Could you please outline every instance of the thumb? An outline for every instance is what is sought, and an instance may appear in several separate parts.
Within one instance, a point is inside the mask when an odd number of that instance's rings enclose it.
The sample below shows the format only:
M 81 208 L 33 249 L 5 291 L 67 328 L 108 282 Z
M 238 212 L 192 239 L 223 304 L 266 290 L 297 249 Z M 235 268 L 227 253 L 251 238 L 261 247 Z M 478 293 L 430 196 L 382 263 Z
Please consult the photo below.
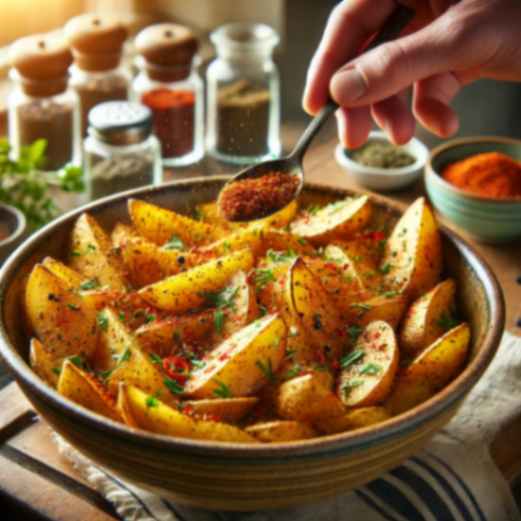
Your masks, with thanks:
M 463 17 L 453 15 L 450 10 L 425 28 L 417 32 L 382 45 L 362 55 L 345 65 L 335 73 L 330 82 L 330 92 L 333 99 L 341 106 L 347 107 L 368 105 L 387 98 L 405 89 L 415 82 L 422 79 L 458 68 L 468 68 L 477 57 L 475 52 L 468 52 L 474 43 L 472 35 L 475 31 L 465 23 Z

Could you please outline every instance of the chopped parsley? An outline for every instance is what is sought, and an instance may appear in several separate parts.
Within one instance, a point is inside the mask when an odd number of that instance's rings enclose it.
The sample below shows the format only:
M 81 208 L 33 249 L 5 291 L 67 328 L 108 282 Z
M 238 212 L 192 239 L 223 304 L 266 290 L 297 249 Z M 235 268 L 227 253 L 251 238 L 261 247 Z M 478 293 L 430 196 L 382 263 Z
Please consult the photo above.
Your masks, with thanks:
M 67 306 L 70 310 L 75 311 L 79 311 L 80 307 L 78 305 L 71 303 L 67 303 Z
M 264 375 L 267 380 L 271 382 L 275 382 L 275 375 L 274 375 L 272 366 L 271 359 L 268 358 L 266 362 L 262 362 L 261 360 L 256 360 L 256 365 Z
M 157 407 L 159 403 L 158 399 L 156 395 L 148 395 L 146 399 L 146 404 L 147 408 Z
M 176 235 L 172 235 L 172 236 L 168 242 L 163 245 L 163 249 L 168 250 L 177 250 L 182 251 L 186 249 L 186 247 L 183 241 Z
M 352 306 L 351 307 L 358 309 L 365 312 L 366 311 L 368 311 L 372 309 L 372 307 L 370 304 L 362 303 L 354 303 L 350 305 Z
M 361 375 L 369 375 L 373 376 L 378 374 L 381 372 L 382 368 L 380 365 L 372 363 L 366 363 L 361 369 L 359 373 Z
M 346 397 L 349 396 L 349 395 L 354 388 L 358 387 L 363 384 L 363 380 L 358 380 L 354 379 L 352 380 L 348 380 L 342 387 L 342 391 Z
M 89 243 L 87 246 L 87 250 L 88 252 L 92 252 L 97 250 L 96 246 L 93 244 Z
M 356 342 L 356 341 L 362 332 L 363 328 L 357 325 L 352 325 L 347 328 L 347 332 L 352 342 Z
M 289 261 L 298 256 L 294 250 L 290 249 L 286 251 L 276 251 L 269 249 L 266 255 L 269 260 L 274 263 L 279 263 Z
M 91 290 L 99 287 L 100 286 L 99 282 L 97 278 L 93 278 L 84 282 L 80 285 L 80 289 L 83 290 Z
M 206 366 L 206 362 L 202 360 L 195 358 L 190 359 L 192 366 L 198 369 L 204 368 Z
M 297 242 L 301 245 L 303 246 L 307 245 L 307 241 L 303 238 L 297 238 Z
M 204 292 L 202 295 L 203 297 L 210 306 L 215 307 L 219 309 L 227 309 L 225 308 L 235 309 L 235 299 L 239 291 L 239 287 L 234 287 L 230 286 L 219 292 Z
M 302 369 L 302 367 L 298 364 L 296 364 L 288 370 L 286 374 L 286 377 L 289 379 L 293 378 L 297 376 L 301 373 Z
M 455 327 L 459 324 L 459 321 L 449 313 L 443 313 L 440 317 L 437 322 L 437 325 L 445 331 L 449 331 L 451 329 Z
M 118 317 L 121 322 L 125 322 L 126 320 L 126 316 L 124 312 L 120 311 L 118 314 Z
M 155 364 L 161 365 L 163 361 L 161 357 L 155 353 L 150 353 L 149 355 L 152 363 Z
M 217 309 L 215 312 L 214 319 L 214 323 L 215 329 L 219 334 L 222 333 L 224 325 L 224 321 L 225 317 L 224 313 L 221 309 Z
M 346 369 L 347 368 L 353 364 L 363 359 L 365 355 L 365 352 L 361 350 L 355 350 L 348 354 L 343 357 L 340 361 L 340 365 L 342 369 Z
M 311 205 L 305 210 L 311 215 L 316 215 L 321 209 L 322 208 L 318 205 Z
M 77 367 L 83 369 L 85 366 L 85 362 L 83 358 L 81 356 L 77 355 L 72 355 L 74 356 L 67 357 L 67 361 L 68 360 Z
M 399 295 L 399 292 L 395 290 L 389 290 L 391 291 L 386 291 L 382 293 L 382 296 L 389 299 L 389 298 L 393 298 Z
M 164 384 L 172 394 L 177 395 L 181 394 L 184 390 L 184 389 L 178 382 L 174 380 L 169 378 L 165 378 L 163 381 Z
M 257 289 L 261 289 L 271 282 L 273 282 L 276 280 L 272 270 L 268 269 L 257 269 L 255 272 L 255 282 Z
M 378 268 L 378 271 L 382 274 L 387 274 L 391 271 L 392 267 L 392 266 L 389 262 L 386 263 Z
M 123 353 L 119 356 L 117 357 L 117 361 L 118 365 L 131 359 L 131 352 L 130 348 L 127 347 Z
M 71 253 L 71 256 L 76 257 L 81 256 L 81 253 L 79 251 L 75 250 L 74 249 Z
M 153 314 L 147 314 L 144 319 L 144 323 L 147 324 L 156 320 L 156 316 Z
M 213 394 L 215 396 L 221 398 L 228 398 L 232 397 L 232 395 L 231 391 L 227 385 L 224 382 L 217 380 L 214 381 L 217 383 L 218 387 L 214 389 Z
M 53 373 L 59 376 L 61 373 L 61 368 L 59 367 L 53 367 L 52 370 Z
M 266 307 L 260 304 L 258 305 L 259 311 L 260 318 L 261 317 L 266 316 L 268 313 L 268 311 Z

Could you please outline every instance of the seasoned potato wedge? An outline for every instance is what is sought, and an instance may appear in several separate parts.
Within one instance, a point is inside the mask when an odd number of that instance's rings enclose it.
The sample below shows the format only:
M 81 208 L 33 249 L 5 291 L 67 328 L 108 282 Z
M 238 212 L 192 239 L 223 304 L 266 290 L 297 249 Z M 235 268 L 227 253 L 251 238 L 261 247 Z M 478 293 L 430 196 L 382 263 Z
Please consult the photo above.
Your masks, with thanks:
M 412 304 L 405 315 L 400 334 L 400 347 L 406 353 L 412 356 L 417 354 L 445 333 L 444 318 L 449 319 L 454 305 L 455 285 L 453 279 L 447 279 L 436 286 L 429 292 L 423 295 Z
M 304 422 L 317 423 L 328 417 L 341 416 L 345 413 L 345 408 L 342 403 L 338 398 L 323 382 L 316 374 L 309 374 L 286 381 L 280 386 L 277 398 L 277 411 L 280 417 Z
M 325 358 L 330 357 L 334 360 L 339 357 L 346 340 L 342 320 L 333 303 L 331 298 L 322 285 L 319 279 L 314 276 L 306 266 L 302 258 L 297 258 L 290 268 L 286 288 L 286 299 L 288 307 L 295 317 L 299 318 L 313 343 L 323 349 Z
M 417 379 L 413 375 L 409 375 L 404 372 L 399 372 L 397 376 L 396 382 L 391 394 L 385 403 L 385 407 L 391 415 L 396 415 L 413 408 L 433 396 L 435 392 L 428 380 Z
M 123 242 L 120 247 L 121 251 L 121 258 L 126 269 L 130 281 L 134 287 L 140 288 L 181 272 L 194 265 L 193 258 L 189 253 L 176 250 L 169 250 L 160 248 L 155 244 L 141 237 L 134 237 Z
M 253 397 L 240 397 L 236 398 L 228 398 L 218 399 L 220 398 L 197 400 L 191 400 L 184 402 L 185 408 L 190 411 L 193 416 L 204 419 L 208 418 L 213 421 L 221 421 L 225 423 L 235 423 L 242 419 L 247 414 L 249 410 L 257 404 L 259 398 Z
M 62 366 L 57 387 L 59 393 L 77 403 L 97 413 L 117 421 L 123 421 L 117 409 L 115 401 L 104 386 L 95 376 L 84 371 L 75 365 L 70 360 L 65 360 Z
M 185 414 L 168 406 L 155 396 L 146 393 L 134 386 L 122 384 L 119 389 L 118 398 L 118 406 L 125 421 L 129 425 L 157 433 L 196 439 L 205 439 L 217 441 L 256 443 L 256 439 L 236 427 L 224 423 L 200 420 L 196 420 Z
M 372 213 L 372 207 L 368 197 L 364 195 L 356 198 L 348 198 L 344 200 L 331 203 L 320 209 L 312 215 L 306 213 L 291 224 L 291 232 L 316 244 L 326 244 L 336 239 L 346 238 L 352 236 L 364 227 L 368 222 Z
M 371 406 L 382 402 L 390 393 L 398 367 L 399 359 L 399 350 L 394 331 L 388 323 L 381 321 L 374 321 L 367 326 L 358 339 L 357 344 L 351 352 L 342 359 L 341 364 L 342 370 L 339 378 L 338 389 L 338 396 L 347 407 Z
M 344 311 L 343 318 L 349 323 L 361 326 L 365 326 L 376 320 L 382 320 L 390 324 L 393 328 L 397 327 L 405 311 L 407 303 L 407 299 L 404 295 L 396 294 L 394 291 L 373 297 L 361 302 L 352 302 Z
M 204 310 L 199 312 L 176 316 L 144 324 L 134 331 L 136 338 L 142 347 L 148 351 L 154 352 L 161 356 L 167 356 L 176 353 L 183 345 L 196 345 L 201 343 L 212 334 L 215 328 L 214 310 Z
M 126 290 L 127 284 L 125 277 L 123 264 L 109 237 L 92 216 L 86 213 L 79 217 L 74 226 L 72 234 L 72 244 L 70 260 L 71 267 L 90 279 L 97 279 L 101 285 L 108 286 L 112 289 L 122 291 Z
M 267 315 L 238 331 L 215 349 L 204 358 L 205 366 L 193 372 L 191 377 L 185 385 L 185 394 L 194 398 L 235 397 L 246 396 L 254 392 L 267 382 L 277 370 L 284 355 L 287 330 L 283 321 L 278 315 Z
M 138 292 L 144 299 L 157 308 L 177 313 L 182 313 L 200 307 L 205 301 L 205 293 L 218 291 L 224 287 L 235 273 L 242 270 L 249 271 L 253 265 L 254 259 L 250 250 L 240 250 L 224 257 L 218 258 L 197 266 L 177 275 L 169 277 L 151 285 L 146 286 Z
M 35 265 L 28 278 L 25 290 L 25 309 L 28 321 L 31 329 L 42 343 L 49 355 L 57 360 L 61 360 L 65 357 L 76 354 L 87 357 L 95 350 L 97 339 L 94 310 L 73 290 L 69 289 L 61 280 L 40 264 Z
M 29 359 L 31 368 L 35 371 L 37 375 L 53 387 L 57 386 L 62 361 L 56 358 L 50 350 L 45 348 L 39 340 L 32 337 L 30 345 Z
M 384 282 L 389 289 L 407 293 L 411 299 L 416 299 L 439 283 L 442 266 L 442 259 L 441 240 L 436 221 L 423 196 L 415 201 L 400 218 L 386 244 L 381 270 L 385 272 Z
M 163 245 L 172 239 L 172 237 L 178 237 L 187 247 L 207 244 L 220 238 L 222 230 L 215 226 L 195 220 L 167 209 L 136 199 L 128 199 L 128 210 L 134 227 L 140 235 L 153 242 L 159 245 Z
M 120 247 L 126 242 L 130 240 L 138 238 L 142 238 L 137 231 L 131 226 L 130 226 L 120 222 L 116 224 L 111 233 L 110 236 L 112 243 L 115 248 Z
M 332 434 L 367 427 L 385 421 L 391 417 L 386 408 L 379 406 L 372 406 L 370 407 L 362 407 L 354 409 L 348 411 L 342 416 L 323 419 L 317 427 L 320 431 L 328 434 Z
M 449 331 L 421 352 L 406 368 L 404 372 L 405 376 L 419 380 L 426 380 L 433 389 L 437 390 L 443 387 L 459 373 L 467 357 L 470 340 L 470 330 L 468 324 L 463 323 Z
M 59 261 L 51 257 L 46 257 L 41 262 L 42 266 L 54 275 L 69 289 L 78 289 L 84 280 L 81 274 Z
M 316 436 L 315 430 L 307 424 L 302 422 L 287 420 L 276 420 L 276 421 L 257 423 L 245 428 L 245 432 L 253 436 L 263 442 L 284 442 L 296 440 L 308 439 Z

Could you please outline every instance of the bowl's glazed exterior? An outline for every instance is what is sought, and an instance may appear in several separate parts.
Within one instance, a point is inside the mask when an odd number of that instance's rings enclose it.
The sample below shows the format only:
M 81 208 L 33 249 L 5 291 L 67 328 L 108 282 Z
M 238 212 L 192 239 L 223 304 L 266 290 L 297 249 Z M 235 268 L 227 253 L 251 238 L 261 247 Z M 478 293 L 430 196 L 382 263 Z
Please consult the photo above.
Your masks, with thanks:
M 25 277 L 33 265 L 45 255 L 63 256 L 67 248 L 72 223 L 83 209 L 79 209 L 56 220 L 31 238 L 12 255 L 0 273 L 1 309 L 0 336 L 0 353 L 26 395 L 40 413 L 58 433 L 95 462 L 114 472 L 123 479 L 158 493 L 177 502 L 205 508 L 242 511 L 295 505 L 320 499 L 365 483 L 398 464 L 417 451 L 453 416 L 464 397 L 478 380 L 491 360 L 498 346 L 504 325 L 504 308 L 502 295 L 495 277 L 482 259 L 467 245 L 451 233 L 443 231 L 447 272 L 457 279 L 462 310 L 472 326 L 472 351 L 468 365 L 454 381 L 436 396 L 410 411 L 379 425 L 356 431 L 304 441 L 266 445 L 252 445 L 209 442 L 167 437 L 133 429 L 97 415 L 63 398 L 36 376 L 27 365 L 28 340 L 25 335 L 20 297 Z M 215 197 L 225 177 L 184 181 L 155 188 L 138 189 L 103 200 L 86 207 L 107 228 L 117 220 L 127 221 L 126 202 L 129 195 L 181 211 L 189 211 L 195 203 L 210 200 Z M 328 198 L 348 195 L 345 191 L 307 185 L 304 197 Z M 376 204 L 397 215 L 398 211 L 381 198 L 375 198 Z

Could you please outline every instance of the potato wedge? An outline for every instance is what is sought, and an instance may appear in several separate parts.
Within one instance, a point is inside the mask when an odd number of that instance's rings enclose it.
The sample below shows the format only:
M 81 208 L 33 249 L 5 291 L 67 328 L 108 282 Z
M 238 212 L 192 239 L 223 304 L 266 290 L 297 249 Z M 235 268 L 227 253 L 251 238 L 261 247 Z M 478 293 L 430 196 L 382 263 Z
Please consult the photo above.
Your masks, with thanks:
M 129 240 L 137 238 L 142 238 L 136 230 L 131 226 L 118 222 L 114 227 L 110 235 L 112 243 L 115 248 L 120 247 Z
M 277 370 L 284 355 L 287 330 L 283 321 L 278 315 L 268 315 L 255 321 L 238 331 L 210 353 L 204 358 L 205 366 L 193 372 L 184 389 L 185 394 L 194 398 L 237 397 L 246 396 L 258 390 Z
M 117 421 L 122 421 L 121 415 L 117 409 L 115 401 L 101 382 L 97 379 L 95 375 L 85 372 L 69 360 L 65 360 L 61 368 L 57 389 L 60 394 L 86 408 L 97 413 Z
M 128 199 L 128 211 L 134 227 L 140 235 L 158 245 L 162 245 L 171 240 L 174 236 L 179 238 L 187 247 L 208 244 L 220 238 L 222 234 L 222 230 L 215 226 L 195 220 L 167 209 L 136 199 Z
M 215 328 L 214 310 L 205 310 L 199 312 L 167 318 L 162 320 L 158 320 L 141 326 L 134 332 L 137 340 L 144 349 L 155 353 L 162 357 L 174 354 L 181 348 L 183 344 L 190 346 L 193 345 L 199 345 L 212 334 Z
M 280 385 L 279 391 L 276 400 L 277 411 L 279 416 L 286 419 L 314 423 L 319 422 L 328 417 L 341 416 L 345 413 L 345 407 L 335 394 L 314 374 L 307 374 L 287 381 Z
M 374 321 L 367 326 L 360 336 L 354 349 L 341 360 L 342 369 L 338 383 L 338 395 L 346 407 L 358 407 L 375 405 L 385 400 L 390 393 L 399 364 L 399 350 L 394 331 L 388 323 L 381 321 Z
M 194 265 L 193 257 L 190 253 L 177 250 L 167 250 L 159 247 L 155 244 L 141 237 L 136 237 L 128 239 L 120 245 L 121 254 L 121 258 L 127 271 L 128 278 L 134 287 L 139 288 L 156 282 L 168 277 L 179 273 Z
M 216 441 L 256 443 L 256 439 L 236 427 L 223 423 L 193 419 L 189 416 L 170 407 L 155 396 L 147 394 L 140 389 L 131 385 L 121 385 L 118 394 L 118 406 L 126 423 L 130 425 L 160 434 L 196 439 L 206 439 Z
M 399 372 L 396 378 L 396 382 L 390 395 L 384 405 L 386 409 L 392 415 L 400 414 L 422 403 L 434 395 L 435 391 L 431 386 L 428 380 L 421 380 L 403 372 Z
M 46 349 L 38 339 L 32 337 L 30 345 L 30 350 L 29 355 L 30 365 L 37 375 L 53 387 L 57 385 L 62 363 L 62 360 L 57 359 L 49 349 Z
M 388 289 L 395 290 L 405 293 L 412 299 L 416 299 L 434 287 L 439 281 L 442 268 L 442 255 L 441 240 L 436 221 L 424 198 L 422 197 L 414 202 L 401 217 L 394 229 L 385 246 L 384 256 L 380 270 L 386 273 L 384 277 L 384 283 Z
M 182 313 L 199 307 L 205 303 L 205 293 L 218 291 L 226 285 L 234 274 L 241 270 L 249 271 L 253 265 L 254 259 L 250 250 L 240 250 L 224 257 L 218 258 L 197 266 L 177 275 L 174 275 L 156 283 L 146 286 L 138 292 L 141 297 L 157 308 L 177 313 Z
M 191 415 L 196 418 L 205 419 L 227 423 L 236 423 L 244 417 L 252 407 L 258 403 L 258 398 L 254 397 L 240 397 L 238 398 L 228 398 L 218 399 L 220 398 L 197 400 L 191 400 L 184 402 L 185 409 L 189 410 Z
M 297 258 L 291 266 L 289 272 L 286 287 L 286 301 L 288 307 L 295 317 L 299 319 L 314 345 L 323 350 L 324 358 L 334 360 L 338 359 L 346 341 L 345 329 L 340 316 L 331 298 L 322 285 L 319 279 L 315 277 L 307 267 L 302 258 Z
M 163 401 L 174 404 L 178 399 L 170 393 L 165 385 L 165 377 L 148 353 L 142 350 L 136 338 L 119 319 L 115 312 L 108 308 L 103 311 L 102 334 L 108 352 L 113 360 L 108 369 L 107 384 L 110 391 L 116 396 L 120 382 L 135 386 L 152 395 L 157 394 L 161 395 Z
M 467 323 L 462 323 L 449 331 L 421 352 L 404 370 L 404 376 L 419 380 L 426 380 L 433 389 L 437 390 L 443 387 L 453 379 L 460 371 L 463 366 L 467 356 L 470 343 L 470 329 Z
M 322 432 L 328 434 L 333 434 L 367 427 L 385 421 L 391 417 L 388 411 L 384 407 L 378 406 L 372 406 L 370 407 L 362 407 L 350 410 L 341 416 L 323 419 L 316 427 Z
M 121 259 L 116 250 L 112 247 L 112 243 L 109 237 L 92 216 L 84 212 L 77 220 L 72 231 L 72 244 L 70 262 L 71 267 L 89 279 L 97 279 L 101 285 L 108 286 L 112 289 L 120 291 L 126 291 L 127 283 L 124 275 L 125 271 Z
M 343 318 L 350 324 L 365 326 L 374 321 L 378 320 L 382 320 L 390 324 L 393 328 L 397 327 L 405 311 L 407 303 L 406 297 L 391 291 L 368 299 L 364 301 L 351 303 L 344 311 Z
M 414 356 L 431 344 L 438 338 L 444 334 L 446 330 L 444 326 L 444 317 L 449 317 L 452 313 L 456 286 L 452 279 L 447 279 L 436 286 L 429 292 L 423 295 L 412 304 L 406 314 L 401 328 L 400 337 L 400 348 L 409 355 Z
M 305 423 L 296 421 L 284 420 L 276 420 L 276 421 L 257 423 L 245 428 L 245 432 L 253 436 L 262 442 L 283 442 L 306 439 L 315 437 L 316 433 L 312 427 Z
M 25 290 L 25 309 L 29 325 L 31 329 L 42 343 L 46 352 L 58 361 L 70 355 L 79 354 L 87 358 L 94 352 L 97 340 L 97 331 L 95 325 L 95 312 L 74 290 L 69 289 L 61 280 L 40 264 L 36 264 L 30 274 L 28 278 Z
M 78 289 L 84 280 L 81 274 L 59 261 L 51 257 L 47 257 L 42 260 L 41 264 L 54 275 L 69 289 Z
M 355 198 L 348 198 L 344 200 L 331 203 L 320 209 L 312 215 L 306 212 L 292 223 L 290 227 L 292 233 L 310 241 L 315 244 L 320 244 L 324 245 L 334 240 L 346 238 L 352 236 L 364 227 L 368 222 L 371 217 L 372 211 L 372 206 L 367 195 L 363 195 Z

